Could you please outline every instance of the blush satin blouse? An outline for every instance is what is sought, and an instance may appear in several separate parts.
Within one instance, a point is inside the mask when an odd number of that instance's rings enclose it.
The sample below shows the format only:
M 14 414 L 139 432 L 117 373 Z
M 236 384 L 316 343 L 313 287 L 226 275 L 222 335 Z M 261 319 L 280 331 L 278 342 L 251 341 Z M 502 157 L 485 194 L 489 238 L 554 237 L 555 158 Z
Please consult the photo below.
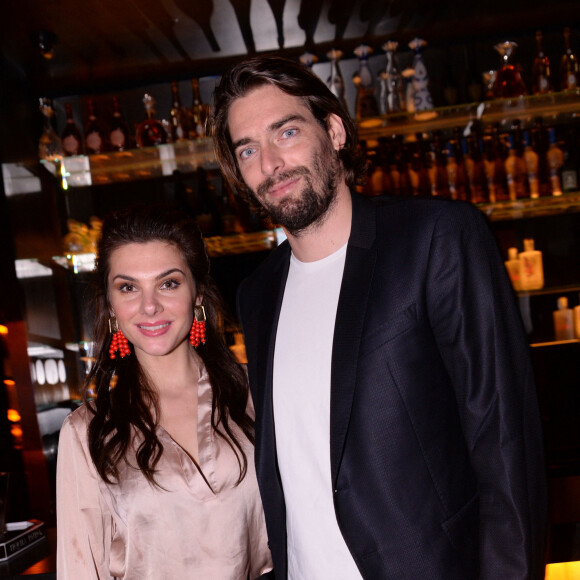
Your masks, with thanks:
M 199 378 L 198 423 L 199 469 L 189 455 L 159 425 L 157 435 L 163 446 L 163 453 L 157 467 L 156 479 L 162 488 L 151 486 L 138 469 L 133 454 L 120 467 L 119 484 L 106 484 L 98 475 L 88 451 L 87 429 L 92 415 L 85 405 L 68 415 L 60 434 L 57 476 L 57 572 L 59 580 L 112 579 L 135 580 L 183 580 L 197 578 L 205 580 L 244 580 L 256 578 L 272 569 L 262 508 L 257 485 L 251 444 L 235 423 L 231 427 L 244 448 L 248 461 L 247 475 L 238 486 L 239 466 L 233 451 L 211 428 L 212 391 L 206 369 L 201 369 Z

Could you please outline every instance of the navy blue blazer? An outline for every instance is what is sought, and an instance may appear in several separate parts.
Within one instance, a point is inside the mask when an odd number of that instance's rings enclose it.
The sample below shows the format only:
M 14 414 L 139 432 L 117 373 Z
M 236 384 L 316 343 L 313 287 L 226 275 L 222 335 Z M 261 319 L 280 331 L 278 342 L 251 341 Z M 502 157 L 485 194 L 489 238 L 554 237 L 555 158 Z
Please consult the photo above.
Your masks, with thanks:
M 494 239 L 482 214 L 468 203 L 404 198 L 369 200 L 353 194 L 353 218 L 335 325 L 331 374 L 330 445 L 332 488 L 337 524 L 364 579 L 527 580 L 544 578 L 544 537 L 546 522 L 546 493 L 540 420 L 529 353 L 516 302 Z M 238 310 L 246 341 L 250 382 L 256 413 L 256 466 L 277 579 L 287 577 L 285 502 L 277 463 L 272 401 L 272 373 L 276 329 L 289 266 L 290 248 L 286 241 L 239 287 Z

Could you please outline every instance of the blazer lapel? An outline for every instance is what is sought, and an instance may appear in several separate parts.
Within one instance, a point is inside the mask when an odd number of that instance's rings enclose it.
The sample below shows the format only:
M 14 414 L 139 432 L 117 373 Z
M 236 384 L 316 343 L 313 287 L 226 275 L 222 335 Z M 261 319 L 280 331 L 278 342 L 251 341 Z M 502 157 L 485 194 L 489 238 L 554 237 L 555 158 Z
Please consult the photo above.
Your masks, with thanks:
M 335 484 L 343 452 L 350 416 L 356 381 L 358 355 L 367 305 L 376 259 L 376 253 L 374 245 L 376 234 L 376 219 L 374 205 L 355 194 L 353 198 L 353 215 L 351 232 L 348 244 L 346 259 L 335 324 L 331 372 L 330 444 L 332 483 Z

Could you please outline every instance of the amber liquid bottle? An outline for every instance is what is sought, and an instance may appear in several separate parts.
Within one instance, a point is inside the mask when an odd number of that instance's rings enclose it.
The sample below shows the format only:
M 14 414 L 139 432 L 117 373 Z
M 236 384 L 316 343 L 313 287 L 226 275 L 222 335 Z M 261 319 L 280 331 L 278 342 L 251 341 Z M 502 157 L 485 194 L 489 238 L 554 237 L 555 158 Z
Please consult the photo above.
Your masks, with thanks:
M 191 139 L 199 138 L 207 136 L 207 129 L 206 125 L 209 114 L 209 106 L 203 103 L 200 96 L 199 80 L 195 78 L 191 80 L 192 92 L 192 105 L 190 109 L 190 113 L 189 134 Z
M 125 151 L 131 148 L 131 140 L 129 128 L 121 113 L 118 99 L 115 95 L 113 98 L 113 113 L 109 135 L 109 140 L 112 150 L 117 151 Z
M 67 156 L 83 155 L 83 139 L 80 131 L 75 121 L 74 122 L 72 107 L 70 103 L 65 103 L 66 123 L 61 135 L 62 146 L 64 155 Z
M 179 93 L 179 84 L 174 80 L 171 84 L 172 98 L 172 106 L 170 111 L 172 138 L 173 142 L 182 141 L 188 139 L 189 135 L 187 113 L 185 109 L 182 105 Z
M 85 149 L 88 155 L 106 152 L 106 142 L 105 133 L 99 119 L 96 105 L 92 99 L 88 99 L 88 107 L 89 111 L 87 124 L 85 130 Z
M 149 93 L 145 93 L 143 100 L 146 112 L 146 118 L 138 127 L 136 133 L 136 138 L 138 147 L 146 147 L 155 146 L 167 143 L 167 134 L 163 126 L 155 117 L 155 100 Z

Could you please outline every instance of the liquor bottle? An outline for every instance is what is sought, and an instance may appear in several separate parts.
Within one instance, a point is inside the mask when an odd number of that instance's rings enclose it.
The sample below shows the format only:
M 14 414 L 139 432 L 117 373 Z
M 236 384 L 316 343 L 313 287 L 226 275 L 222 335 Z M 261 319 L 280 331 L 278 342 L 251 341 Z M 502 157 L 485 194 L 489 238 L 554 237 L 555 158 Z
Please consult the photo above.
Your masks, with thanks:
M 550 173 L 548 165 L 547 150 L 548 152 L 548 133 L 544 125 L 542 117 L 537 117 L 534 122 L 534 126 L 531 130 L 531 144 L 538 157 L 538 166 L 537 175 L 539 186 L 539 195 L 542 197 L 551 195 Z
M 526 168 L 529 192 L 532 199 L 537 199 L 540 195 L 538 172 L 539 163 L 538 154 L 532 149 L 530 136 L 528 131 L 525 131 L 523 139 L 524 141 L 524 160 Z
M 433 109 L 433 104 L 432 97 L 429 90 L 429 79 L 428 72 L 423 60 L 422 51 L 427 43 L 424 39 L 416 38 L 409 42 L 409 47 L 414 51 L 413 64 L 412 66 L 413 70 L 412 82 L 414 91 L 414 110 L 418 112 Z
M 526 94 L 526 88 L 517 66 L 513 62 L 513 54 L 518 45 L 515 42 L 507 41 L 495 45 L 494 47 L 502 57 L 502 65 L 498 70 L 495 78 L 494 87 L 494 98 L 512 98 L 521 96 Z
M 381 112 L 385 114 L 399 112 L 405 110 L 404 103 L 404 99 L 403 80 L 397 63 L 396 54 L 395 54 L 398 47 L 398 42 L 394 41 L 387 41 L 382 47 L 386 54 L 386 68 L 382 78 L 384 85 L 384 89 L 380 103 Z
M 509 200 L 514 201 L 517 199 L 516 184 L 518 177 L 518 163 L 514 145 L 513 135 L 509 135 L 508 140 L 509 145 L 508 150 L 508 155 L 505 161 L 505 165 L 508 188 L 508 196 Z
M 543 259 L 541 251 L 535 249 L 535 244 L 534 239 L 530 238 L 523 239 L 524 251 L 519 253 L 519 258 L 522 262 L 521 267 L 521 288 L 523 291 L 536 290 L 543 288 L 544 284 Z
M 446 152 L 444 148 L 441 133 L 438 131 L 434 131 L 431 147 L 432 151 L 431 155 L 434 168 L 431 172 L 432 191 L 432 195 L 445 198 L 451 197 L 446 167 L 447 163 Z
M 564 154 L 562 150 L 558 145 L 556 138 L 555 128 L 549 128 L 549 147 L 547 152 L 547 156 L 549 171 L 551 188 L 553 196 L 562 196 L 562 190 L 560 178 L 560 170 L 564 163 Z
M 96 105 L 93 99 L 88 99 L 88 119 L 85 130 L 85 149 L 87 154 L 99 154 L 106 151 L 106 142 L 105 133 L 99 119 Z
M 172 102 L 172 106 L 170 110 L 171 129 L 172 141 L 175 142 L 186 140 L 189 134 L 187 119 L 187 113 L 181 103 L 179 92 L 179 86 L 177 81 L 171 82 Z
M 471 195 L 471 201 L 474 203 L 480 203 L 485 202 L 487 198 L 486 191 L 486 179 L 484 162 L 480 142 L 475 134 L 471 133 L 467 139 L 467 154 L 465 157 Z
M 579 137 L 576 130 L 570 128 L 567 132 L 563 149 L 564 153 L 564 163 L 561 168 L 561 178 L 562 192 L 567 193 L 578 191 L 579 177 L 578 173 L 580 156 L 579 146 L 580 148 Z
M 113 95 L 113 112 L 109 134 L 109 140 L 111 147 L 114 151 L 125 151 L 131 148 L 131 140 L 129 128 L 125 120 L 122 115 L 119 102 L 117 97 Z
M 137 127 L 136 138 L 138 147 L 146 147 L 159 145 L 167 143 L 167 133 L 163 126 L 159 121 L 155 119 L 155 99 L 149 93 L 145 93 L 143 100 L 146 113 L 146 119 Z
M 507 149 L 506 144 L 503 138 L 499 133 L 497 127 L 494 127 L 492 131 L 496 153 L 494 163 L 494 184 L 496 201 L 504 201 L 509 200 L 507 177 L 505 165 L 505 161 L 507 157 Z
M 194 78 L 191 80 L 192 94 L 192 105 L 190 109 L 189 136 L 193 139 L 207 136 L 207 119 L 209 115 L 209 106 L 203 103 L 200 96 L 199 79 Z
M 493 140 L 490 134 L 485 134 L 482 141 L 484 153 L 484 166 L 487 184 L 488 196 L 489 202 L 494 203 L 496 202 L 495 183 L 495 154 L 496 154 Z
M 327 80 L 326 83 L 331 92 L 335 95 L 342 105 L 345 111 L 348 111 L 348 108 L 345 97 L 345 84 L 340 67 L 339 62 L 343 55 L 342 51 L 338 50 L 332 49 L 326 55 L 330 62 L 330 75 Z
M 553 312 L 554 333 L 556 341 L 570 340 L 574 339 L 574 327 L 573 312 L 571 308 L 569 308 L 567 296 L 560 296 L 557 301 L 558 309 Z
M 65 126 L 61 134 L 61 136 L 63 151 L 65 156 L 75 156 L 83 154 L 83 139 L 80 131 L 73 117 L 73 113 L 71 104 L 67 102 L 65 105 L 66 121 Z
M 355 110 L 355 116 L 357 120 L 378 116 L 379 110 L 376 94 L 376 89 L 373 76 L 368 64 L 368 59 L 372 52 L 372 48 L 366 45 L 359 45 L 354 51 L 359 60 L 359 68 L 353 80 L 357 88 L 357 92 Z
M 462 137 L 460 129 L 456 127 L 453 131 L 453 138 L 451 141 L 451 145 L 454 157 L 457 164 L 457 177 L 456 186 L 458 199 L 463 200 L 470 200 L 469 179 L 465 162 L 465 156 L 467 149 L 466 140 Z
M 549 59 L 543 51 L 542 42 L 542 32 L 538 30 L 536 33 L 536 54 L 533 63 L 533 79 L 532 90 L 533 94 L 541 94 L 549 92 L 552 90 L 551 82 L 550 63 Z
M 41 136 L 39 140 L 39 158 L 49 161 L 57 161 L 61 159 L 63 154 L 62 143 L 53 126 L 54 118 L 54 111 L 52 101 L 47 98 L 39 98 L 39 107 L 43 117 L 43 128 Z
M 561 59 L 561 89 L 563 90 L 576 89 L 580 84 L 580 78 L 578 57 L 573 51 L 570 44 L 570 28 L 565 26 L 564 33 L 565 51 Z
M 458 184 L 458 166 L 455 158 L 454 151 L 452 145 L 449 141 L 446 148 L 447 154 L 447 158 L 446 169 L 449 188 L 450 195 L 453 200 L 459 199 Z

